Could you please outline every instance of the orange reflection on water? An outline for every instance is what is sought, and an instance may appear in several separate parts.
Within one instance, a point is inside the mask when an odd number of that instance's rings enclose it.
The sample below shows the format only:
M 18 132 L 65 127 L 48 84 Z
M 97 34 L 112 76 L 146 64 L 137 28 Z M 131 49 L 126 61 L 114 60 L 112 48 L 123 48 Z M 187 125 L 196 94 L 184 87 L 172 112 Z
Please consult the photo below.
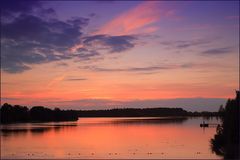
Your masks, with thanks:
M 209 140 L 212 138 L 215 132 L 215 128 L 207 128 L 204 132 L 199 126 L 200 119 L 186 120 L 182 122 L 164 123 L 147 123 L 143 122 L 127 123 L 129 122 L 122 123 L 123 118 L 83 118 L 78 121 L 77 126 L 58 128 L 60 129 L 51 129 L 38 134 L 31 132 L 26 135 L 23 140 L 21 135 L 15 136 L 3 137 L 3 148 L 2 152 L 6 157 L 11 155 L 13 152 L 21 157 L 28 157 L 28 153 L 35 158 L 116 158 L 195 158 L 219 158 L 211 152 Z

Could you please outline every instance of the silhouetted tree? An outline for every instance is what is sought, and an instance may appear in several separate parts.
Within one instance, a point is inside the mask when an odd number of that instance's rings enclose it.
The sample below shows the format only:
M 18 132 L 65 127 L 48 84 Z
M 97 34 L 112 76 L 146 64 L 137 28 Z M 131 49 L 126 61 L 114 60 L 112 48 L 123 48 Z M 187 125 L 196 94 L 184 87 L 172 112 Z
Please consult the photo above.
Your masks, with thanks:
M 218 112 L 220 117 L 223 117 L 224 115 L 225 110 L 223 106 L 224 105 L 220 105 Z
M 27 107 L 18 105 L 13 106 L 7 103 L 5 103 L 1 108 L 1 121 L 2 123 L 9 122 L 25 122 L 29 120 L 29 115 L 28 111 L 29 111 Z
M 53 110 L 41 106 L 37 106 L 33 107 L 29 110 L 27 107 L 18 105 L 13 106 L 9 104 L 6 103 L 2 105 L 1 109 L 0 107 L 1 123 L 5 123 L 24 122 L 39 122 L 58 121 L 74 121 L 78 119 L 78 116 L 76 111 L 68 110 L 64 111 L 57 108 Z
M 217 132 L 214 137 L 215 138 L 211 139 L 212 149 L 216 154 L 224 156 L 225 159 L 239 159 L 239 124 L 240 116 L 239 111 L 240 103 L 239 91 L 237 91 L 237 95 L 235 99 L 229 99 L 226 104 L 225 108 L 221 114 L 222 116 L 222 125 L 217 126 Z

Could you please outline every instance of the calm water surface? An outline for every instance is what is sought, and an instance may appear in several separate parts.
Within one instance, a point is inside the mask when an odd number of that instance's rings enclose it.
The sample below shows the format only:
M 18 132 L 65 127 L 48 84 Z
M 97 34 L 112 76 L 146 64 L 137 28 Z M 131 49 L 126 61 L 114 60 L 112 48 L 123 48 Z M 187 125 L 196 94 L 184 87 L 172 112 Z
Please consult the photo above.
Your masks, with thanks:
M 104 158 L 108 159 L 121 158 L 127 158 L 131 159 L 136 158 L 144 158 L 148 159 L 161 158 L 165 159 L 170 158 L 219 159 L 220 157 L 211 152 L 210 144 L 210 140 L 215 133 L 216 129 L 215 127 L 211 127 L 203 129 L 198 126 L 203 120 L 202 118 L 195 118 L 189 119 L 181 118 L 177 119 L 169 118 L 159 118 L 149 117 L 147 118 L 79 118 L 78 122 L 38 123 L 31 123 L 4 125 L 1 126 L 1 158 L 15 159 L 20 158 L 87 158 L 91 159 L 96 158 Z M 204 120 L 211 123 L 219 123 L 219 121 L 215 119 Z

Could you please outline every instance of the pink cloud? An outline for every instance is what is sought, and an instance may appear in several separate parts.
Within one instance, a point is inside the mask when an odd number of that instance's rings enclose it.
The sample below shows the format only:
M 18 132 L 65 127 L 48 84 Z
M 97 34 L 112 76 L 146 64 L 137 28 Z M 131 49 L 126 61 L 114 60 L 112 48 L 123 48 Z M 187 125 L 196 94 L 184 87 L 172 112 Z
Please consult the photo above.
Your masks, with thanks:
M 159 3 L 158 3 L 154 1 L 144 1 L 135 7 L 119 15 L 109 22 L 100 28 L 100 29 L 97 33 L 97 34 L 101 34 L 122 35 L 127 34 L 146 33 L 153 32 L 157 30 L 156 26 L 153 25 L 160 19 L 160 12 Z

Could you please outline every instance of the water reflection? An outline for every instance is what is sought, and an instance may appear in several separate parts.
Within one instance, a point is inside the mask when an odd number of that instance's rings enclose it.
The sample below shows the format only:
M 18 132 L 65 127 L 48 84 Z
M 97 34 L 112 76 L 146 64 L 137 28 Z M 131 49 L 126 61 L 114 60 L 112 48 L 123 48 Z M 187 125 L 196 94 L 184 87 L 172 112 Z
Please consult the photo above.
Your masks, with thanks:
M 40 135 L 46 132 L 52 131 L 59 132 L 63 129 L 76 127 L 78 125 L 76 124 L 38 124 L 28 125 L 24 126 L 16 124 L 15 125 L 11 124 L 12 125 L 3 125 L 1 126 L 1 130 L 2 136 L 24 136 L 24 134 L 28 134 L 29 133 L 33 135 Z
M 219 158 L 210 151 L 209 141 L 215 133 L 215 128 L 206 128 L 204 132 L 202 130 L 198 125 L 204 120 L 201 118 L 167 117 L 133 117 L 131 118 L 79 118 L 78 122 L 40 123 L 33 123 L 2 125 L 1 128 L 1 132 L 2 158 L 17 159 L 17 158 L 28 159 L 71 159 L 75 158 L 80 159 L 138 159 L 142 158 L 149 159 L 171 159 L 182 158 L 194 159 L 198 158 L 205 159 Z M 216 121 L 210 119 L 211 123 L 215 123 Z
M 184 122 L 189 118 L 185 117 L 162 117 L 160 118 L 136 118 L 124 119 L 120 119 L 114 120 L 110 123 L 117 124 L 121 125 L 122 124 L 127 125 L 125 124 L 129 125 L 133 124 L 134 125 L 149 124 L 148 125 L 154 124 L 153 125 L 157 124 L 161 125 L 159 124 L 172 124 L 170 123 L 176 124 L 180 124 Z
M 135 117 L 137 118 L 122 118 L 110 119 L 106 118 L 101 121 L 97 121 L 96 123 L 86 122 L 87 121 L 83 122 L 82 123 L 80 118 L 80 123 L 62 124 L 41 123 L 35 123 L 31 124 L 27 123 L 25 127 L 24 124 L 20 124 L 2 125 L 1 127 L 1 131 L 3 136 L 7 136 L 22 135 L 30 133 L 33 135 L 40 135 L 46 132 L 52 131 L 59 132 L 63 129 L 77 127 L 79 124 L 79 126 L 86 125 L 99 125 L 97 126 L 106 125 L 143 125 L 148 124 L 146 125 L 151 125 L 160 124 L 158 125 L 165 124 L 172 124 L 170 123 L 176 124 L 180 124 L 186 121 L 189 118 L 183 117 L 164 117 L 158 118 L 154 117 L 150 117 L 144 118 L 146 117 L 141 118 Z

